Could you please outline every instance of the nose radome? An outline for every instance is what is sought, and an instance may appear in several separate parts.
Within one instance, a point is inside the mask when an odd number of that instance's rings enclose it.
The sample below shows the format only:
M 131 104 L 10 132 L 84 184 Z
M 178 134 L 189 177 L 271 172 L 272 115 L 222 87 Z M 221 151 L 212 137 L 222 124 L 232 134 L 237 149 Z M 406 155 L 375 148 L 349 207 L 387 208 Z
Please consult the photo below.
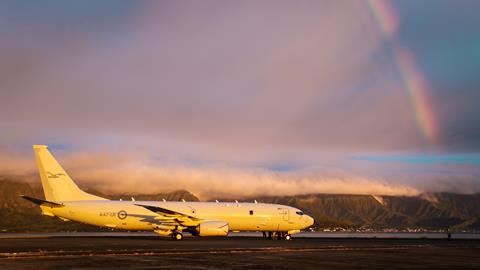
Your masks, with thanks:
M 314 219 L 312 217 L 308 216 L 307 217 L 307 222 L 308 226 L 310 226 L 314 224 Z

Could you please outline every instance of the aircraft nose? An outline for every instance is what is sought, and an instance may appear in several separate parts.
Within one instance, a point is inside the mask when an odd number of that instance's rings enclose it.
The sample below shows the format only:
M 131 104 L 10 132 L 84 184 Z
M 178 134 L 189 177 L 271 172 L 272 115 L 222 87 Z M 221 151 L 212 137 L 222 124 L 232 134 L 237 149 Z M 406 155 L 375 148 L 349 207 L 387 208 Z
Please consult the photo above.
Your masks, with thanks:
M 313 218 L 309 216 L 305 216 L 307 217 L 306 221 L 307 225 L 306 223 L 307 227 L 308 227 L 312 226 L 314 223 L 315 222 Z

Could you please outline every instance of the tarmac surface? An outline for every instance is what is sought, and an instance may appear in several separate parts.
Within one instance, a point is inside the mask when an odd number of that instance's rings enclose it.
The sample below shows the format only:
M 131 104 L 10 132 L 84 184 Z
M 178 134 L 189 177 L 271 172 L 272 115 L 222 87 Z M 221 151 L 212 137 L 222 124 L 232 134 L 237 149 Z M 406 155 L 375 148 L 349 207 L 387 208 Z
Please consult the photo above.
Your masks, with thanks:
M 48 269 L 323 269 L 468 269 L 480 269 L 480 239 L 456 239 L 449 241 L 445 239 L 419 239 L 331 238 L 295 238 L 289 241 L 281 240 L 268 240 L 256 237 L 200 238 L 186 237 L 181 241 L 174 241 L 169 239 L 149 236 L 60 236 L 0 238 L 0 269 L 5 270 L 33 269 L 37 270 Z

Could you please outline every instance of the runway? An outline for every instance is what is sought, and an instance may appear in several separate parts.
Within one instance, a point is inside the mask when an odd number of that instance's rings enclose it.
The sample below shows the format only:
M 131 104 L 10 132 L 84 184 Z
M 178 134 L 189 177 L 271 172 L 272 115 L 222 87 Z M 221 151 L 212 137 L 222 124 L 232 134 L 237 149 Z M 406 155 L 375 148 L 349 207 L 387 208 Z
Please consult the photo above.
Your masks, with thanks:
M 203 238 L 186 237 L 183 241 L 173 241 L 169 239 L 142 235 L 122 236 L 49 236 L 44 237 L 0 238 L 0 269 L 120 269 L 299 269 L 316 269 L 320 268 L 335 269 L 400 269 L 408 268 L 419 269 L 431 268 L 444 269 L 460 268 L 480 269 L 480 241 L 476 239 L 457 239 L 450 241 L 442 239 L 426 239 L 318 238 L 295 238 L 290 241 L 269 240 L 253 237 Z

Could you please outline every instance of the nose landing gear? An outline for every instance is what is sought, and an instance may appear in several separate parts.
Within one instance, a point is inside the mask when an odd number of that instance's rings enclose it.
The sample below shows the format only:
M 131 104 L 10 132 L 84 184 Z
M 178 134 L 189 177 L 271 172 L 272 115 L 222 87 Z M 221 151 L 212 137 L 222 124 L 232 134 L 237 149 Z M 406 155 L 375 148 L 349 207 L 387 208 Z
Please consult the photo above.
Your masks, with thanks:
M 291 240 L 291 235 L 285 232 L 263 232 L 263 237 L 266 239 L 273 240 L 271 239 L 282 240 Z

